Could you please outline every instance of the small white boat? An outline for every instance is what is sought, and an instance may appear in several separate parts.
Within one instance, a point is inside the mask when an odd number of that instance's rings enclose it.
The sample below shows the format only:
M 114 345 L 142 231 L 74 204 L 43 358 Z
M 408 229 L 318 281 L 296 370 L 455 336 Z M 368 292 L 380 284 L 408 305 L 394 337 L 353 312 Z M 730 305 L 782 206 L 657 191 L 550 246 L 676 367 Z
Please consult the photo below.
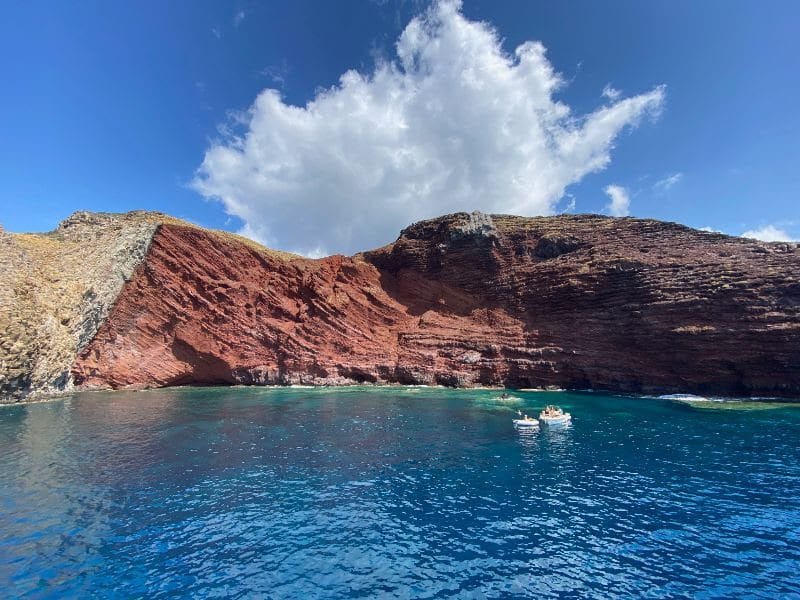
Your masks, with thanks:
M 520 427 L 539 427 L 539 420 L 535 418 L 529 416 L 519 411 L 517 411 L 520 418 L 513 420 L 514 425 Z
M 571 421 L 571 417 L 570 413 L 567 413 L 558 407 L 550 405 L 548 405 L 541 412 L 539 416 L 539 422 L 544 425 L 553 426 L 561 426 L 569 424 Z

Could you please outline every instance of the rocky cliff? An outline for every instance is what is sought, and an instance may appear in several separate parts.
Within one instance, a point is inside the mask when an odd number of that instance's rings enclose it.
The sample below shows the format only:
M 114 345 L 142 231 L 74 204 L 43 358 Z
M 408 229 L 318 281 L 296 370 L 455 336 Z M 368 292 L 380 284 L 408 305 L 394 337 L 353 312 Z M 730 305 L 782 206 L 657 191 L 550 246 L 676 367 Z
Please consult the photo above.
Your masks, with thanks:
M 63 222 L 54 232 L 43 234 L 13 234 L 0 230 L 0 402 L 25 398 L 32 392 L 56 392 L 70 389 L 72 382 L 70 369 L 77 353 L 91 341 L 119 294 L 124 283 L 144 259 L 152 237 L 160 223 L 170 221 L 169 217 L 155 213 L 135 212 L 123 215 L 78 212 Z
M 32 238 L 4 233 L 0 241 L 0 259 L 9 266 L 3 282 L 0 392 L 7 401 L 38 389 L 159 386 L 191 384 L 309 384 L 385 383 L 590 388 L 630 392 L 692 392 L 718 394 L 800 396 L 800 248 L 794 244 L 765 243 L 698 231 L 672 223 L 593 216 L 521 217 L 459 213 L 409 226 L 392 245 L 351 257 L 336 256 L 314 260 L 268 250 L 233 235 L 208 231 L 158 215 L 140 213 L 118 216 L 77 215 L 53 233 Z

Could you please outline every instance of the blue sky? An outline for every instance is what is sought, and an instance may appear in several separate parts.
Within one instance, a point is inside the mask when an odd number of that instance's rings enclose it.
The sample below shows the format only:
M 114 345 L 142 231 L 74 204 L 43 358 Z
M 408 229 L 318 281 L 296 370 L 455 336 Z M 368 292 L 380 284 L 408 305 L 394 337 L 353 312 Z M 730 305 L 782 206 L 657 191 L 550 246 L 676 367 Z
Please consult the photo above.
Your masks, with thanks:
M 159 210 L 211 227 L 241 231 L 272 245 L 309 254 L 350 252 L 390 241 L 411 220 L 454 210 L 502 210 L 530 214 L 567 211 L 627 214 L 675 221 L 737 235 L 767 227 L 794 239 L 800 238 L 800 5 L 794 2 L 495 2 L 466 0 L 428 9 L 427 2 L 246 2 L 175 1 L 87 2 L 6 2 L 0 22 L 0 61 L 4 82 L 0 106 L 0 222 L 11 231 L 48 231 L 74 210 L 123 211 L 141 208 Z M 397 42 L 404 39 L 408 62 L 398 57 Z M 346 85 L 339 79 L 350 69 L 359 73 Z M 416 16 L 417 35 L 406 29 Z M 603 125 L 613 111 L 614 123 Z

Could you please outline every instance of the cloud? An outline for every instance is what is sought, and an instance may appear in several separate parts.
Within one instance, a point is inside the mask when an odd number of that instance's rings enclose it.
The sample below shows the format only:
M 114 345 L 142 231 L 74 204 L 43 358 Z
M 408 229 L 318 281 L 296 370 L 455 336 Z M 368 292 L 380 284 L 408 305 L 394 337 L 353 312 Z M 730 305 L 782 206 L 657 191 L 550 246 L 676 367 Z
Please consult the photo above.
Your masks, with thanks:
M 754 239 L 769 242 L 790 242 L 795 241 L 786 231 L 772 225 L 767 225 L 758 229 L 745 231 L 741 236 L 741 237 Z
M 627 191 L 623 187 L 616 185 L 608 185 L 604 190 L 611 200 L 607 207 L 607 209 L 612 216 L 620 217 L 629 215 L 630 199 Z
M 658 192 L 666 192 L 683 179 L 683 173 L 677 172 L 662 179 L 657 181 L 653 186 L 653 189 Z
M 240 10 L 234 15 L 233 22 L 234 27 L 238 28 L 241 23 L 243 22 L 246 17 L 246 13 L 244 10 Z
M 260 75 L 269 79 L 274 84 L 281 88 L 283 88 L 286 83 L 286 79 L 290 71 L 290 67 L 285 59 L 279 64 L 273 64 L 265 67 L 259 71 Z
M 603 97 L 613 102 L 617 100 L 621 96 L 622 92 L 614 88 L 610 84 L 606 84 L 604 88 L 601 93 L 601 97 Z
M 639 95 L 608 103 L 587 114 L 576 114 L 555 96 L 565 83 L 547 59 L 542 43 L 527 41 L 509 54 L 503 51 L 498 33 L 486 23 L 468 21 L 461 13 L 458 1 L 439 1 L 409 23 L 396 42 L 394 60 L 378 62 L 370 74 L 346 71 L 337 85 L 320 91 L 303 107 L 286 104 L 277 90 L 263 90 L 244 116 L 244 128 L 235 135 L 228 134 L 210 145 L 191 185 L 205 197 L 220 200 L 227 212 L 245 221 L 245 234 L 274 247 L 301 252 L 351 252 L 390 242 L 411 221 L 451 212 L 476 210 L 532 215 L 554 213 L 566 187 L 607 166 L 618 135 L 647 117 L 657 118 L 665 99 L 663 85 Z
M 561 214 L 573 212 L 576 208 L 576 198 L 571 194 L 566 194 L 565 197 L 569 199 L 565 206 L 559 211 Z

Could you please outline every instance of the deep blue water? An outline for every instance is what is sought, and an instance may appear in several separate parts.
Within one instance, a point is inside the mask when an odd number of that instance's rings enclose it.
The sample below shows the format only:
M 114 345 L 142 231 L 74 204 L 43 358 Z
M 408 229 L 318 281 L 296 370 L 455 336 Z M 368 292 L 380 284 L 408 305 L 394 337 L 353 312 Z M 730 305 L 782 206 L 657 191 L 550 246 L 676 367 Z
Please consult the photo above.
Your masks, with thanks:
M 566 393 L 518 393 L 520 402 L 497 401 L 498 392 L 425 389 L 297 389 L 209 388 L 80 395 L 56 402 L 0 408 L 0 594 L 4 597 L 194 597 L 301 598 L 324 597 L 471 598 L 520 597 L 800 597 L 800 410 L 793 405 L 756 410 L 749 404 L 724 405 Z M 573 412 L 572 428 L 519 432 L 510 423 L 518 407 L 532 414 L 551 401 Z

